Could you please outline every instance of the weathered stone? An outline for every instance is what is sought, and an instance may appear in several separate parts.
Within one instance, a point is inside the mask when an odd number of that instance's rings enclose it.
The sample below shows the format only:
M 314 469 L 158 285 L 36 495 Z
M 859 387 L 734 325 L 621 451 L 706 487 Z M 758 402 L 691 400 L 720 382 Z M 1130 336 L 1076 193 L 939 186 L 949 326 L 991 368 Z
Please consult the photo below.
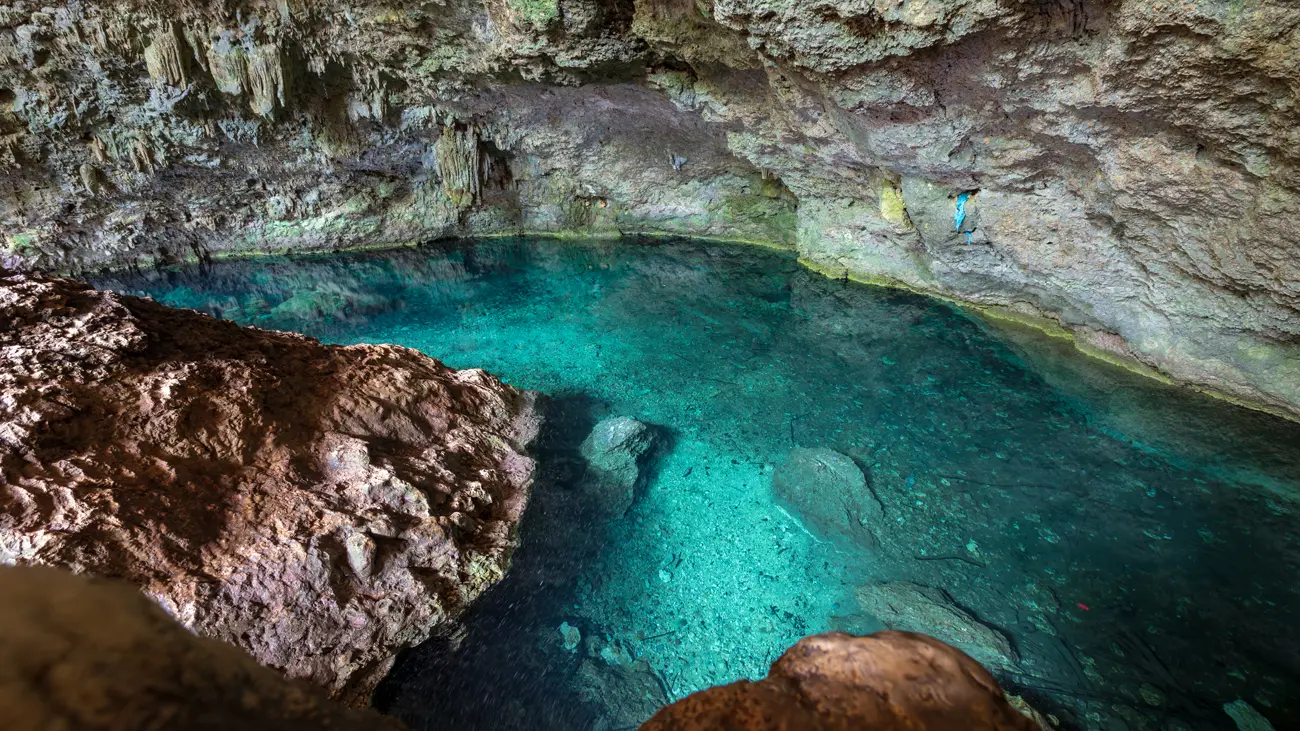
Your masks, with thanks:
M 859 639 L 843 633 L 824 634 L 800 641 L 774 663 L 767 678 L 756 682 L 744 681 L 696 693 L 658 712 L 640 731 L 705 731 L 724 728 L 739 731 L 938 731 L 1039 731 L 1038 725 L 1009 706 L 995 679 L 968 655 L 927 636 L 901 632 L 884 632 Z
M 867 585 L 857 590 L 857 598 L 862 610 L 874 616 L 891 629 L 924 633 L 935 637 L 958 648 L 987 666 L 1002 669 L 1014 669 L 1018 660 L 1018 655 L 1004 634 L 980 621 L 969 612 L 958 606 L 942 591 L 906 582 L 891 582 Z
M 401 731 L 403 724 L 368 710 L 350 710 L 329 700 L 320 689 L 260 666 L 242 650 L 223 642 L 195 636 L 130 585 L 43 567 L 0 567 L 0 702 L 6 731 L 114 731 L 122 729 L 166 728 L 217 731 L 239 728 L 252 731 L 309 730 Z
M 660 440 L 656 430 L 639 421 L 626 417 L 614 417 L 599 422 L 580 446 L 580 452 L 587 461 L 587 471 L 582 481 L 582 489 L 592 495 L 603 511 L 618 516 L 625 514 L 633 505 L 648 476 L 644 472 L 654 454 Z
M 522 452 L 538 428 L 533 394 L 508 387 L 480 370 L 455 371 L 413 350 L 388 346 L 327 347 L 310 338 L 250 329 L 132 297 L 98 292 L 71 281 L 6 275 L 0 284 L 0 563 L 49 564 L 135 582 L 193 631 L 238 645 L 266 665 L 318 684 L 348 701 L 365 697 L 401 648 L 422 641 L 437 624 L 455 615 L 504 573 L 532 479 L 533 461 Z
M 833 450 L 822 448 L 796 448 L 788 454 L 785 462 L 777 467 L 773 474 L 772 487 L 777 497 L 792 506 L 814 529 L 827 536 L 844 538 L 865 546 L 873 546 L 876 541 L 873 531 L 880 525 L 883 514 L 882 505 L 870 488 L 863 472 L 851 458 Z
M 0 217 L 9 263 L 57 271 L 186 260 L 229 252 L 338 249 L 470 234 L 650 232 L 701 235 L 797 247 L 804 261 L 819 270 L 1009 310 L 1076 338 L 1080 350 L 1300 419 L 1300 275 L 1291 212 L 1300 207 L 1300 160 L 1295 83 L 1300 55 L 1300 20 L 1288 0 L 1153 2 L 1130 0 L 981 1 L 789 0 L 449 0 L 442 2 L 165 3 L 148 9 L 120 0 L 96 0 L 40 10 L 19 3 L 0 18 Z M 478 170 L 466 154 L 445 168 L 435 160 L 446 127 L 477 131 Z M 95 193 L 78 180 L 78 169 L 93 159 L 104 180 Z M 956 201 L 971 193 L 969 215 L 956 226 Z M 108 141 L 107 160 L 85 143 Z M 593 220 L 590 201 L 608 203 Z

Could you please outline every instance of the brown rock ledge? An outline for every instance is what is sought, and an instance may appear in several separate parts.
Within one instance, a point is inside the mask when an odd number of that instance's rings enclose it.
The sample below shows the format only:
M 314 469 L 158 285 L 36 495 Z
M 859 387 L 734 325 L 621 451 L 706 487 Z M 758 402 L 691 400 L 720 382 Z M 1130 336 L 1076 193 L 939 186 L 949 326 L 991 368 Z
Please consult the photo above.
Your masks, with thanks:
M 518 391 L 480 370 L 456 371 L 413 350 L 390 346 L 329 347 L 307 337 L 251 329 L 141 299 L 101 292 L 70 280 L 0 274 L 0 563 L 53 565 L 134 582 L 194 632 L 241 646 L 259 662 L 320 685 L 347 702 L 363 701 L 401 648 L 420 642 L 503 574 L 527 499 L 535 465 L 524 452 L 540 426 L 533 393 Z
M 640 731 L 702 731 L 720 729 L 741 731 L 1042 731 L 1040 726 L 1010 706 L 994 678 L 969 656 L 932 638 L 919 634 L 889 631 L 863 637 L 834 633 L 805 638 L 789 650 L 773 665 L 768 677 L 756 682 L 743 681 L 698 692 L 662 710 L 641 727 Z

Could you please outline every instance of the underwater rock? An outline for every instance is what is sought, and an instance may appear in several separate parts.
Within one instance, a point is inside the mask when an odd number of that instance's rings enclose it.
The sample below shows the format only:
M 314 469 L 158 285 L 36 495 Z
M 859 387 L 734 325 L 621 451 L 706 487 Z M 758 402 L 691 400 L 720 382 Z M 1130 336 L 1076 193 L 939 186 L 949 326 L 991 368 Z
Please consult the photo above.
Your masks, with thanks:
M 524 452 L 539 428 L 534 393 L 517 391 L 480 370 L 456 371 L 416 351 L 394 346 L 329 347 L 304 336 L 255 330 L 142 299 L 97 291 L 69 280 L 5 274 L 0 285 L 0 563 L 47 564 L 132 581 L 197 634 L 228 641 L 293 678 L 308 679 L 347 701 L 364 700 L 401 648 L 420 642 L 504 574 L 533 477 L 534 463 Z
M 865 546 L 872 546 L 877 542 L 871 527 L 881 525 L 883 509 L 879 500 L 872 491 L 862 470 L 850 457 L 830 449 L 796 448 L 789 453 L 784 464 L 777 467 L 773 474 L 772 488 L 778 498 L 793 506 L 815 529 L 827 536 L 839 536 Z
M 0 568 L 0 700 L 6 731 L 115 731 L 123 729 L 272 730 L 400 731 L 404 726 L 371 710 L 352 710 L 330 701 L 320 689 L 263 667 L 242 650 L 220 641 L 194 636 L 136 589 L 124 583 L 43 567 Z
M 1274 731 L 1274 726 L 1258 711 L 1246 701 L 1239 699 L 1223 705 L 1223 709 L 1231 718 L 1240 731 Z
M 588 464 L 587 472 L 583 479 L 583 489 L 597 499 L 603 512 L 621 517 L 631 508 L 646 478 L 645 470 L 654 456 L 660 442 L 657 430 L 639 421 L 626 417 L 614 417 L 599 422 L 580 446 L 580 451 Z
M 652 716 L 671 701 L 660 677 L 645 660 L 636 660 L 625 663 L 611 663 L 594 659 L 583 660 L 577 672 L 578 691 L 583 698 L 602 709 L 603 729 L 632 729 Z
M 1059 720 L 1056 716 L 1044 714 L 1033 707 L 1023 697 L 1007 692 L 1005 697 L 1009 705 L 1034 723 L 1040 731 L 1054 731 L 1059 725 Z
M 743 681 L 696 693 L 662 710 L 641 727 L 641 731 L 710 731 L 721 728 L 748 731 L 933 731 L 1039 731 L 1034 722 L 1011 707 L 993 677 L 975 661 L 958 650 L 924 635 L 892 631 L 859 638 L 842 633 L 825 634 L 801 640 L 774 663 L 768 676 L 758 682 Z
M 929 634 L 960 649 L 987 666 L 995 668 L 1014 668 L 1019 660 L 1018 655 L 1008 639 L 1003 633 L 983 623 L 971 614 L 958 606 L 943 591 L 907 582 L 892 582 L 867 585 L 858 589 L 857 598 L 862 610 L 874 616 L 891 629 Z
M 563 622 L 559 627 L 559 632 L 561 636 L 565 651 L 576 652 L 582 641 L 581 631 L 567 622 Z

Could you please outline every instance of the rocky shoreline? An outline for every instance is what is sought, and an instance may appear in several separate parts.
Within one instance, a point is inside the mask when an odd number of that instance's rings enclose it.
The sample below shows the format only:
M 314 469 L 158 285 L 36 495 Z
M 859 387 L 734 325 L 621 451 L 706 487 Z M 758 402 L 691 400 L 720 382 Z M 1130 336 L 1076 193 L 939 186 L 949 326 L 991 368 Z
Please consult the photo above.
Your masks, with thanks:
M 331 347 L 302 336 L 244 328 L 191 311 L 175 310 L 147 300 L 98 291 L 70 280 L 8 274 L 0 279 L 0 390 L 0 563 L 56 566 L 134 582 L 195 633 L 235 644 L 269 667 L 315 683 L 347 702 L 364 703 L 399 651 L 421 641 L 504 575 L 529 493 L 535 464 L 525 451 L 540 426 L 535 394 L 514 389 L 480 370 L 455 371 L 413 350 L 390 346 Z

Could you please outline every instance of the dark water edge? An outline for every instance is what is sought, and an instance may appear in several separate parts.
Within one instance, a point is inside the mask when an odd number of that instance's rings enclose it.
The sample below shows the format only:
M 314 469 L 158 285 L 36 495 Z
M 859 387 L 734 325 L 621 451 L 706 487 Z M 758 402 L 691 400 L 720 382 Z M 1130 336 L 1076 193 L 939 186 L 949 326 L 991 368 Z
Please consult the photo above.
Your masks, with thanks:
M 681 241 L 574 242 L 503 240 L 386 252 L 210 264 L 202 268 L 104 276 L 93 283 L 263 327 L 300 331 L 331 342 L 393 342 L 417 348 L 456 367 L 484 367 L 516 385 L 551 393 L 550 425 L 538 450 L 541 472 L 512 569 L 458 624 L 402 657 L 375 702 L 417 728 L 609 729 L 634 727 L 663 703 L 712 684 L 764 675 L 767 664 L 800 636 L 835 628 L 868 632 L 881 626 L 860 601 L 862 588 L 904 581 L 940 592 L 947 602 L 1008 639 L 1014 657 L 996 672 L 1002 682 L 1077 729 L 1233 729 L 1222 704 L 1244 698 L 1281 729 L 1300 727 L 1300 567 L 1295 514 L 1300 496 L 1300 425 L 1148 380 L 1088 358 L 1041 334 L 998 328 L 930 298 L 823 278 L 798 266 L 790 255 L 753 248 Z M 833 448 L 856 460 L 885 509 L 874 546 L 848 545 L 811 533 L 772 500 L 771 473 L 793 447 Z M 572 487 L 584 467 L 576 446 L 605 415 L 628 415 L 661 426 L 674 437 L 642 499 L 624 519 L 601 519 Z M 571 652 L 563 646 L 561 622 L 578 628 L 585 641 Z

